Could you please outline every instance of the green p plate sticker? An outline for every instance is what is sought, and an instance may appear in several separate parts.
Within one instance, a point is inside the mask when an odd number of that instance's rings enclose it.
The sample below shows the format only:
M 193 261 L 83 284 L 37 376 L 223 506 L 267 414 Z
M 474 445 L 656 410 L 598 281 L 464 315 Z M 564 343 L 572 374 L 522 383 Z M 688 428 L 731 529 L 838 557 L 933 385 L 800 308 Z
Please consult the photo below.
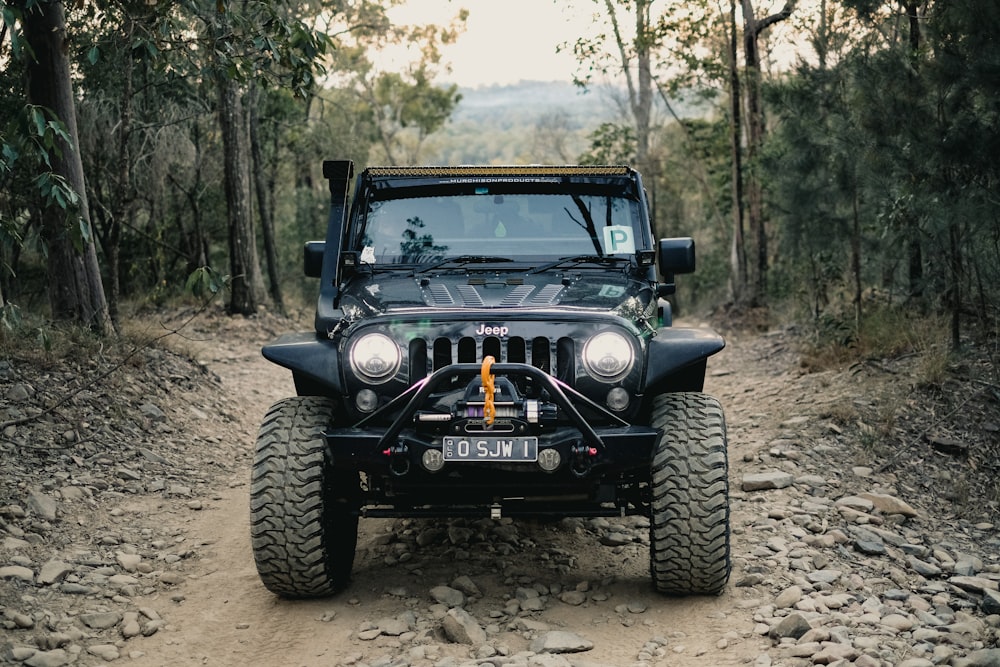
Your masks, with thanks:
M 605 251 L 609 254 L 631 254 L 635 253 L 635 245 L 632 227 L 621 225 L 608 226 L 603 228 L 604 244 Z

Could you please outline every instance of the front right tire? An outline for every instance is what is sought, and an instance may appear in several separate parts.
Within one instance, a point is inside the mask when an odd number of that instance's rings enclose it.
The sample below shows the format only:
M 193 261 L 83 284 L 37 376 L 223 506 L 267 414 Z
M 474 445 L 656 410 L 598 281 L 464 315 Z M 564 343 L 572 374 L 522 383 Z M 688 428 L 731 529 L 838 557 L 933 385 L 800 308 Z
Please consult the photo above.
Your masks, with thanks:
M 722 407 L 716 399 L 701 392 L 662 394 L 654 397 L 651 425 L 663 431 L 654 451 L 651 470 L 650 571 L 655 588 L 662 593 L 674 595 L 718 594 L 723 591 L 731 573 L 727 441 L 726 426 Z
M 348 583 L 356 549 L 360 500 L 360 486 L 358 472 L 337 469 L 322 434 L 333 418 L 335 403 L 326 397 L 298 396 L 279 401 L 270 408 L 263 419 L 257 438 L 251 485 L 251 533 L 253 553 L 259 575 L 265 587 L 277 595 L 288 598 L 311 598 L 328 596 L 344 588 Z

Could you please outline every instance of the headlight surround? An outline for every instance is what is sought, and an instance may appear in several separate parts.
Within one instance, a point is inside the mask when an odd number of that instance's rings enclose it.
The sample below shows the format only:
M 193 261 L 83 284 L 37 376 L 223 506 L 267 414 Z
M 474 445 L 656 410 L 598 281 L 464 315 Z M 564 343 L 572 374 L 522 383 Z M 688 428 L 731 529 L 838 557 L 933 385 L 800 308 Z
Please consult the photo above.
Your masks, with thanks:
M 621 334 L 614 332 L 602 332 L 590 338 L 584 346 L 582 354 L 583 363 L 587 371 L 597 379 L 608 382 L 615 381 L 623 377 L 631 370 L 634 360 L 634 351 L 628 340 Z
M 362 336 L 353 343 L 349 356 L 352 369 L 359 376 L 373 383 L 382 383 L 393 377 L 400 368 L 402 357 L 401 349 L 390 337 L 380 333 L 370 333 Z

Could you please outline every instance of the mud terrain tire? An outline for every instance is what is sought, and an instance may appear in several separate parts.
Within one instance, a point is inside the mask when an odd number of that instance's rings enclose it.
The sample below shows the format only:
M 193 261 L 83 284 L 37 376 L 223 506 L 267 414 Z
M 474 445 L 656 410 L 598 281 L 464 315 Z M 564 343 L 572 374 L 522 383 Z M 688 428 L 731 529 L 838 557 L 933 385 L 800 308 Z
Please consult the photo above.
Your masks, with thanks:
M 660 394 L 654 398 L 651 425 L 663 431 L 654 451 L 651 474 L 650 571 L 656 591 L 670 595 L 719 594 L 724 589 L 731 571 L 730 547 L 728 468 L 726 426 L 722 407 L 717 400 L 705 394 L 693 393 Z
M 251 539 L 256 566 L 264 586 L 277 595 L 288 598 L 307 598 L 328 596 L 344 588 L 349 580 L 357 542 L 359 481 L 356 472 L 336 470 L 321 434 L 332 419 L 335 404 L 328 398 L 299 396 L 282 400 L 272 406 L 265 415 L 258 434 L 252 473 L 251 500 Z

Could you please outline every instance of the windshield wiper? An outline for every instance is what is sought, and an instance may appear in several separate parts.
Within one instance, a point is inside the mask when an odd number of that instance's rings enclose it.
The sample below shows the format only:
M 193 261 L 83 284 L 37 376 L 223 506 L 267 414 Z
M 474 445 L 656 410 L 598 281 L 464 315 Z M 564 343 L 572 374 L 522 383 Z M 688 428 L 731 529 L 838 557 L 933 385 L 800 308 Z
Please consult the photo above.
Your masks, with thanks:
M 593 264 L 615 264 L 621 262 L 631 262 L 630 258 L 604 255 L 579 255 L 577 256 L 563 257 L 559 259 L 532 269 L 529 273 L 541 273 L 563 265 L 572 265 L 588 263 Z
M 461 266 L 468 264 L 485 263 L 510 262 L 514 260 L 508 257 L 490 256 L 468 255 L 448 257 L 432 264 L 414 269 L 414 273 L 425 273 L 448 265 Z

